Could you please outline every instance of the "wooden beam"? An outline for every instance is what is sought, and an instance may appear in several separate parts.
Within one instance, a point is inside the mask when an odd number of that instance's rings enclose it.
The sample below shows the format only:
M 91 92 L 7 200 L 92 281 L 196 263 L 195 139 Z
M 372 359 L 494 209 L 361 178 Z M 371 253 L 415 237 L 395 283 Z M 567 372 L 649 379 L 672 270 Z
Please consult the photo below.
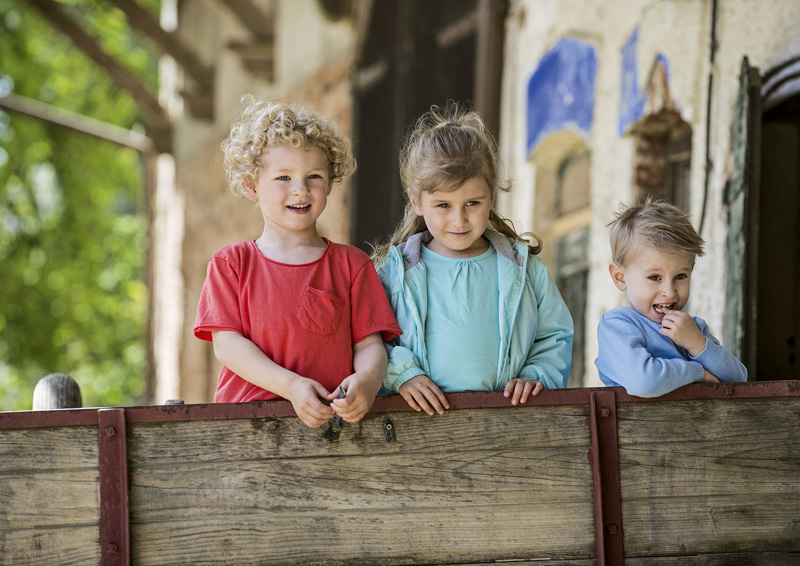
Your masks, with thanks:
M 223 3 L 229 7 L 239 19 L 242 25 L 246 28 L 259 40 L 272 40 L 274 27 L 274 19 L 271 15 L 267 15 L 261 10 L 250 0 L 222 0 Z
M 250 0 L 221 0 L 234 13 L 242 25 L 254 36 L 244 40 L 236 40 L 229 43 L 228 47 L 238 54 L 245 69 L 252 74 L 270 81 L 274 80 L 274 12 L 272 11 L 266 14 Z
M 141 133 L 130 130 L 38 101 L 10 93 L 4 97 L 0 97 L 0 108 L 28 116 L 75 131 L 105 140 L 126 147 L 130 147 L 142 153 L 152 153 L 156 150 L 153 140 Z
M 163 51 L 175 59 L 178 64 L 197 82 L 204 91 L 213 92 L 214 87 L 213 70 L 202 63 L 195 53 L 181 41 L 177 34 L 168 32 L 162 28 L 160 24 L 148 11 L 143 8 L 134 0 L 109 0 L 110 4 L 121 10 L 127 18 L 130 25 L 143 33 L 156 43 Z
M 476 55 L 474 92 L 476 106 L 483 116 L 484 120 L 492 133 L 497 137 L 499 132 L 500 120 L 500 94 L 502 78 L 504 33 L 505 27 L 505 19 L 508 9 L 508 0 L 478 0 L 478 27 Z
M 93 38 L 84 31 L 69 17 L 63 12 L 57 3 L 52 0 L 27 0 L 36 8 L 58 29 L 70 38 L 76 46 L 103 69 L 117 86 L 129 92 L 134 98 L 142 110 L 153 123 L 154 129 L 162 132 L 170 129 L 170 124 L 166 111 L 162 108 L 157 99 L 132 73 L 123 67 L 112 57 L 100 48 Z

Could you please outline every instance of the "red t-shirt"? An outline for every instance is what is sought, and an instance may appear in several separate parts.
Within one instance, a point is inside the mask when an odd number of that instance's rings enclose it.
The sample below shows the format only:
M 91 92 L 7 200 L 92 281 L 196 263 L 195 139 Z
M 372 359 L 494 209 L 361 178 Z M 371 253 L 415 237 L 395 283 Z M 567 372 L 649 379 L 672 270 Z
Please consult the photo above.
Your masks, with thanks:
M 262 255 L 252 240 L 223 247 L 211 258 L 199 303 L 194 331 L 196 338 L 211 341 L 211 331 L 226 330 L 239 332 L 254 343 L 275 363 L 300 375 L 317 381 L 330 391 L 334 391 L 344 379 L 353 373 L 353 345 L 375 332 L 381 332 L 384 342 L 398 336 L 401 332 L 379 279 L 368 256 L 360 249 L 327 241 L 327 246 L 322 256 L 314 262 L 298 265 L 278 263 Z M 215 402 L 239 402 L 276 399 L 280 397 L 243 379 L 224 366 L 218 380 Z

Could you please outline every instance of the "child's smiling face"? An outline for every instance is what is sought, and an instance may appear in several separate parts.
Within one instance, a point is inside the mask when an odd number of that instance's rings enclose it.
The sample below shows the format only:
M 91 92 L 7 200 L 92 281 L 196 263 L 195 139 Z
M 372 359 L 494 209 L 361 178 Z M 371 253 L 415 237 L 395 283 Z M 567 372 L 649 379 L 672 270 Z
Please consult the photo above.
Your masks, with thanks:
M 324 153 L 318 147 L 298 148 L 286 143 L 266 149 L 261 155 L 257 184 L 252 188 L 245 188 L 245 195 L 259 203 L 265 222 L 265 230 L 287 234 L 316 234 L 316 220 L 324 210 L 331 187 L 328 170 L 328 163 Z
M 613 262 L 608 268 L 616 287 L 625 292 L 634 309 L 652 321 L 661 324 L 664 316 L 669 310 L 682 310 L 688 301 L 690 290 L 690 281 L 694 263 L 694 256 L 679 252 L 663 251 L 650 246 L 642 246 L 630 252 L 630 258 L 624 266 Z
M 473 257 L 479 255 L 488 249 L 488 243 L 482 236 L 488 226 L 489 214 L 493 205 L 493 199 L 489 187 L 483 178 L 473 177 L 458 188 L 451 191 L 438 190 L 433 192 L 422 191 L 417 197 L 410 195 L 416 214 L 424 217 L 428 229 L 434 238 L 427 246 L 431 250 L 447 257 Z

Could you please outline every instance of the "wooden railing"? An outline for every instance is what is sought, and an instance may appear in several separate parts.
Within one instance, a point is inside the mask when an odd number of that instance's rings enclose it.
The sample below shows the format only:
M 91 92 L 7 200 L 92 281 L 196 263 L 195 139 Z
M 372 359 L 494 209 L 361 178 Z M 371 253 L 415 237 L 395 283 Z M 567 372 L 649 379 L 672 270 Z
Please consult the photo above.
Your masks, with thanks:
M 399 397 L 380 398 L 362 423 L 345 424 L 337 441 L 329 442 L 321 430 L 304 427 L 286 402 L 86 409 L 0 413 L 0 564 L 198 565 L 203 564 L 487 564 L 502 560 L 527 565 L 800 565 L 800 382 L 691 385 L 658 399 L 635 399 L 618 388 L 544 391 L 525 406 L 511 407 L 499 392 L 448 395 L 452 408 L 442 417 L 413 413 Z

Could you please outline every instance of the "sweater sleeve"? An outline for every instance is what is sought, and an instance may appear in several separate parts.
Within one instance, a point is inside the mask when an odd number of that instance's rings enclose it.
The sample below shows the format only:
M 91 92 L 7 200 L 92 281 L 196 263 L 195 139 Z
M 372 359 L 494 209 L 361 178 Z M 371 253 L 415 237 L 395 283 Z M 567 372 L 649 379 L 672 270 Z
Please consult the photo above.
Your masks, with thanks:
M 529 350 L 525 364 L 519 373 L 519 377 L 539 380 L 546 389 L 566 388 L 572 361 L 572 348 L 574 329 L 572 317 L 555 284 L 550 277 L 545 267 L 537 258 L 531 257 L 534 292 L 537 300 L 538 324 L 534 340 Z
M 599 352 L 596 364 L 605 385 L 622 385 L 629 394 L 641 397 L 657 397 L 690 383 L 702 381 L 704 374 L 703 367 L 699 362 L 686 360 L 682 358 L 662 358 L 652 356 L 646 347 L 646 341 L 641 329 L 625 318 L 605 315 L 598 326 L 598 344 Z
M 700 330 L 706 338 L 706 347 L 698 356 L 691 358 L 699 363 L 709 372 L 723 382 L 742 382 L 747 381 L 748 373 L 744 365 L 720 343 L 718 339 L 711 334 L 705 321 L 696 317 L 696 321 Z

